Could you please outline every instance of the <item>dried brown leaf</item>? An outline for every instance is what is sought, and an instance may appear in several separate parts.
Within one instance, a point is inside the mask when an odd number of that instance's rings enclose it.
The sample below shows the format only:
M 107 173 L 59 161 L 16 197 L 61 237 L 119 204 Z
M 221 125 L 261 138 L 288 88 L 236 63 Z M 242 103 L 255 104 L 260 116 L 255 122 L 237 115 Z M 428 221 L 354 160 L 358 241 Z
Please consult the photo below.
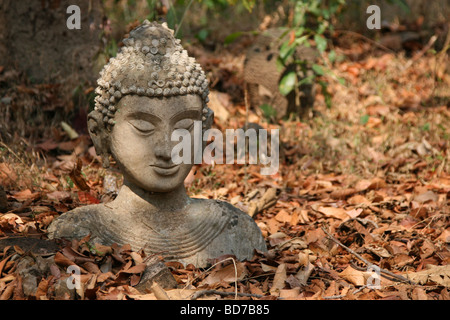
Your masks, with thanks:
M 286 264 L 282 263 L 277 268 L 274 278 L 272 286 L 270 290 L 271 295 L 276 295 L 279 291 L 285 287 L 285 282 L 287 278 L 286 269 Z
M 320 207 L 319 206 L 318 211 L 324 214 L 325 216 L 330 217 L 336 218 L 341 220 L 345 220 L 349 218 L 349 216 L 346 211 L 342 208 L 330 207 Z
M 350 282 L 356 286 L 362 286 L 366 284 L 366 282 L 365 278 L 366 278 L 365 272 L 361 271 L 355 269 L 350 266 L 348 266 L 345 270 L 338 274 L 342 277 L 342 278 Z
M 348 188 L 346 189 L 341 189 L 331 192 L 330 197 L 334 199 L 344 199 L 356 193 L 358 191 L 354 188 Z
M 420 257 L 423 259 L 425 259 L 433 255 L 436 249 L 434 245 L 430 240 L 426 239 L 425 239 L 422 246 L 421 245 L 420 252 L 421 250 Z
M 67 267 L 71 265 L 75 265 L 75 263 L 60 252 L 57 252 L 55 255 L 55 263 L 60 266 L 63 267 Z
M 406 278 L 411 280 L 416 283 L 424 285 L 429 282 L 433 283 L 447 287 L 450 287 L 450 265 L 439 266 L 435 266 L 429 265 L 429 268 L 425 270 L 417 272 L 413 272 L 405 274 Z
M 141 273 L 145 270 L 146 266 L 145 262 L 140 264 L 136 265 L 121 271 L 122 272 L 128 273 L 131 274 L 137 274 Z
M 414 199 L 414 201 L 421 203 L 426 203 L 431 201 L 436 202 L 437 202 L 439 198 L 438 194 L 437 194 L 430 190 L 415 196 Z
M 450 229 L 448 228 L 444 230 L 436 240 L 438 240 L 442 241 L 446 243 L 450 243 Z
M 370 244 L 365 246 L 365 248 L 366 248 L 371 252 L 382 258 L 390 258 L 391 256 L 391 254 L 384 248 L 378 245 L 372 244 Z
M 242 280 L 246 276 L 247 272 L 245 265 L 241 262 L 235 260 L 235 264 L 233 263 L 229 264 L 222 268 L 212 271 L 205 279 L 202 283 L 209 285 L 213 285 L 218 283 L 223 282 L 229 283 Z
M 290 222 L 292 218 L 291 214 L 290 214 L 285 210 L 280 210 L 275 217 L 276 220 L 282 223 L 288 223 Z
M 279 295 L 281 299 L 288 300 L 293 300 L 298 299 L 298 297 L 300 293 L 300 288 L 298 287 L 294 287 L 296 288 L 288 289 L 282 289 L 279 291 Z
M 423 288 L 419 288 L 417 287 L 415 288 L 414 288 L 411 295 L 413 300 L 428 300 L 428 297 L 425 290 Z
M 37 288 L 35 296 L 36 296 L 36 299 L 40 300 L 41 298 L 46 296 L 47 294 L 48 289 L 49 285 L 49 281 L 44 278 L 42 278 Z
M 309 278 L 314 269 L 314 268 L 313 264 L 308 261 L 310 260 L 308 260 L 305 266 L 299 270 L 295 276 L 298 280 L 301 285 L 304 286 L 306 285 Z
M 15 286 L 14 281 L 10 283 L 9 283 L 3 292 L 0 296 L 0 300 L 9 300 L 11 297 L 13 293 Z
M 29 189 L 28 189 L 21 191 L 17 192 L 12 195 L 13 198 L 19 201 L 31 200 L 35 200 L 36 199 L 40 196 L 39 192 L 34 192 L 34 193 Z
M 350 204 L 356 205 L 365 204 L 371 204 L 371 201 L 370 201 L 365 197 L 361 195 L 355 195 L 353 196 L 346 201 Z

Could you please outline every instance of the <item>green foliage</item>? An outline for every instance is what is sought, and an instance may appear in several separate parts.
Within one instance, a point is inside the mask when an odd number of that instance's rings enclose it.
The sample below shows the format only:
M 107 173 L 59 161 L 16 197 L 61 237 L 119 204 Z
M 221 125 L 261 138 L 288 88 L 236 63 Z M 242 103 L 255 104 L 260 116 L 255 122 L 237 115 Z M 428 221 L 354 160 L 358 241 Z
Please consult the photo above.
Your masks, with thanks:
M 326 35 L 333 31 L 332 20 L 346 6 L 346 0 L 286 0 L 290 12 L 288 24 L 282 36 L 285 40 L 280 47 L 277 63 L 282 70 L 293 63 L 298 65 L 297 71 L 306 74 L 308 67 L 304 61 L 296 59 L 294 54 L 299 46 L 315 46 L 319 53 L 323 54 L 328 48 L 328 42 Z M 195 36 L 201 42 L 205 42 L 210 35 L 210 30 L 207 23 L 219 13 L 224 11 L 231 6 L 235 6 L 237 11 L 247 10 L 250 14 L 256 4 L 256 0 L 196 0 L 206 10 L 207 14 L 203 14 L 200 18 L 200 26 Z M 303 84 L 318 83 L 321 87 L 328 107 L 331 107 L 331 99 L 327 90 L 327 82 L 323 78 L 332 75 L 328 69 L 316 63 L 312 66 L 313 76 L 309 75 L 300 79 L 292 72 L 286 73 L 279 83 L 280 92 L 285 96 Z M 189 10 L 194 0 L 172 0 L 171 5 L 165 17 L 169 27 L 175 30 L 175 34 L 178 38 L 182 38 L 181 29 L 185 16 L 190 14 Z M 145 0 L 147 5 L 145 9 L 145 15 L 148 20 L 158 20 L 158 9 L 161 5 L 160 0 Z M 122 15 L 125 21 L 132 21 L 136 19 L 136 0 L 129 0 L 125 2 Z M 111 41 L 108 45 L 105 53 L 107 57 L 114 56 L 117 51 L 117 43 Z M 253 32 L 234 32 L 224 39 L 225 46 L 244 34 Z M 337 61 L 336 53 L 331 50 L 329 56 L 330 62 Z M 405 0 L 389 0 L 396 4 L 402 5 Z
M 386 1 L 390 4 L 393 4 L 399 6 L 404 12 L 409 13 L 410 13 L 410 8 L 406 0 L 388 0 Z
M 289 71 L 281 80 L 279 86 L 280 93 L 286 96 L 287 95 L 295 88 L 297 76 L 295 71 Z
M 208 30 L 204 28 L 205 29 L 201 29 L 196 35 L 196 38 L 201 42 L 205 42 L 209 34 L 209 30 Z
M 222 10 L 226 8 L 230 5 L 236 6 L 234 5 L 242 4 L 243 7 L 250 12 L 251 12 L 256 2 L 256 0 L 198 0 L 203 2 L 208 8 L 215 11 L 218 10 Z
M 227 36 L 224 40 L 224 44 L 227 45 L 233 42 L 238 38 L 244 34 L 244 32 L 237 31 L 239 32 L 235 32 Z
M 297 47 L 301 45 L 309 47 L 312 41 L 319 53 L 322 54 L 327 50 L 328 42 L 324 34 L 332 32 L 333 28 L 331 21 L 336 14 L 346 5 L 346 0 L 330 0 L 326 1 L 318 0 L 291 0 L 290 2 L 293 15 L 290 27 L 284 32 L 283 37 L 287 36 L 287 40 L 284 41 L 280 48 L 278 61 L 280 66 L 286 67 L 292 63 L 296 63 L 299 67 L 299 71 L 305 71 L 305 61 L 299 60 L 295 60 L 293 56 L 296 51 Z M 317 64 L 313 64 L 312 69 L 314 76 L 305 78 L 300 81 L 289 72 L 281 79 L 279 86 L 280 92 L 284 95 L 288 94 L 297 87 L 306 82 L 311 83 L 317 82 L 322 88 L 327 106 L 331 107 L 331 98 L 327 92 L 327 82 L 317 79 L 330 74 L 330 71 Z M 335 52 L 331 54 L 331 59 L 335 60 L 336 56 Z
M 147 19 L 150 21 L 152 21 L 156 19 L 157 17 L 157 13 L 156 8 L 158 1 L 159 0 L 147 0 L 147 5 L 149 9 L 150 12 L 149 13 L 147 16 Z
M 68 185 L 71 189 L 74 188 L 74 184 L 72 180 L 69 176 L 66 176 L 66 181 Z
M 116 56 L 118 50 L 118 46 L 116 41 L 115 39 L 111 39 L 107 44 L 105 48 L 105 53 L 107 57 L 111 57 Z
M 256 0 L 241 0 L 244 7 L 246 9 L 251 12 L 255 4 Z M 229 3 L 234 5 L 240 0 L 227 0 L 228 2 Z
M 360 124 L 362 125 L 366 125 L 368 122 L 370 117 L 368 117 L 370 116 L 366 114 L 362 116 L 361 116 L 360 120 Z
M 260 108 L 262 111 L 265 118 L 266 119 L 269 121 L 270 121 L 275 118 L 276 118 L 277 113 L 276 111 L 271 105 L 267 104 L 264 104 L 260 106 Z
M 422 132 L 423 131 L 430 131 L 430 123 L 426 122 L 428 123 L 426 123 L 420 128 Z
M 177 14 L 174 6 L 172 6 L 168 11 L 166 17 L 167 24 L 169 28 L 174 29 L 176 28 L 176 25 L 178 21 Z

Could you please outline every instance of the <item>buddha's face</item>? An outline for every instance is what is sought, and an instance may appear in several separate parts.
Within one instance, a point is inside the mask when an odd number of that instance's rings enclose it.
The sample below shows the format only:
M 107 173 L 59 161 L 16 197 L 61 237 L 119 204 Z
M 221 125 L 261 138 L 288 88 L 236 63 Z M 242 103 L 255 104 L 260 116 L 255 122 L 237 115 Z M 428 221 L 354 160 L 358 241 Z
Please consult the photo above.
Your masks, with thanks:
M 181 185 L 191 169 L 192 165 L 183 163 L 176 165 L 172 162 L 171 153 L 176 142 L 171 141 L 172 132 L 176 129 L 187 129 L 193 134 L 194 121 L 201 120 L 202 101 L 198 95 L 175 96 L 163 99 L 132 95 L 127 95 L 122 98 L 117 105 L 114 119 L 115 123 L 110 136 L 110 152 L 119 164 L 125 179 L 143 189 L 148 191 L 159 192 L 169 192 Z M 194 141 L 193 136 L 190 141 Z

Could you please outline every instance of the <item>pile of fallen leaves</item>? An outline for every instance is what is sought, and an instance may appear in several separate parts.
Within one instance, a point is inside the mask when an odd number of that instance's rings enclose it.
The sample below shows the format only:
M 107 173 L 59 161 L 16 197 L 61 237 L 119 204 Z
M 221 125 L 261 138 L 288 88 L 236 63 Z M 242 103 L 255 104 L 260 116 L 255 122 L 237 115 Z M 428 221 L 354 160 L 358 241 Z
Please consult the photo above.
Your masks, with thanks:
M 256 252 L 252 260 L 240 262 L 230 256 L 218 257 L 207 270 L 163 261 L 177 283 L 177 289 L 165 289 L 158 286 L 139 287 L 149 259 L 156 258 L 145 251 L 133 252 L 129 246 L 101 246 L 88 240 L 55 243 L 40 253 L 20 238 L 45 239 L 46 229 L 55 217 L 78 206 L 109 201 L 114 198 L 121 184 L 120 173 L 102 169 L 89 138 L 83 135 L 73 139 L 61 127 L 58 134 L 35 145 L 15 148 L 2 144 L 0 151 L 0 199 L 0 241 L 14 241 L 0 247 L 0 299 L 357 299 L 448 300 L 450 283 L 450 214 L 449 92 L 450 78 L 439 54 L 425 54 L 409 57 L 389 52 L 358 57 L 329 64 L 336 75 L 346 80 L 346 85 L 330 80 L 329 89 L 333 97 L 333 108 L 326 109 L 323 95 L 318 91 L 315 116 L 308 120 L 285 120 L 270 125 L 258 110 L 252 110 L 247 114 L 245 106 L 232 103 L 225 93 L 212 92 L 211 106 L 216 114 L 215 126 L 220 129 L 242 128 L 247 120 L 268 129 L 280 129 L 280 170 L 273 176 L 262 176 L 258 165 L 235 165 L 195 166 L 185 182 L 190 196 L 225 200 L 251 215 L 262 230 L 269 252 Z M 77 266 L 81 273 L 81 288 L 70 290 L 64 284 L 71 275 L 66 270 L 71 266 Z M 361 47 L 336 48 L 336 52 L 343 55 L 367 48 L 367 44 L 354 44 Z M 226 55 L 215 68 L 228 66 Z

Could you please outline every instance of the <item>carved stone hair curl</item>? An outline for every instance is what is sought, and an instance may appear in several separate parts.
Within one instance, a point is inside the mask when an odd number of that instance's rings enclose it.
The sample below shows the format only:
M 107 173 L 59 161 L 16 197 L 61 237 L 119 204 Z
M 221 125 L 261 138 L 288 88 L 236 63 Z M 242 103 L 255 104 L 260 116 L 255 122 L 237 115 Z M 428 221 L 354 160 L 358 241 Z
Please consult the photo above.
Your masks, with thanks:
M 104 126 L 109 129 L 114 125 L 114 117 L 117 103 L 123 96 L 132 94 L 150 97 L 167 97 L 179 95 L 196 94 L 200 96 L 203 102 L 203 128 L 210 127 L 209 119 L 212 115 L 212 111 L 207 107 L 209 91 L 207 79 L 203 70 L 193 57 L 189 57 L 187 53 L 180 44 L 180 40 L 175 38 L 173 30 L 169 29 L 165 23 L 161 24 L 145 20 L 142 24 L 130 32 L 129 37 L 123 40 L 124 45 L 115 58 L 111 58 L 100 73 L 100 77 L 97 82 L 98 86 L 95 91 L 97 95 L 95 99 L 95 112 L 101 113 Z

